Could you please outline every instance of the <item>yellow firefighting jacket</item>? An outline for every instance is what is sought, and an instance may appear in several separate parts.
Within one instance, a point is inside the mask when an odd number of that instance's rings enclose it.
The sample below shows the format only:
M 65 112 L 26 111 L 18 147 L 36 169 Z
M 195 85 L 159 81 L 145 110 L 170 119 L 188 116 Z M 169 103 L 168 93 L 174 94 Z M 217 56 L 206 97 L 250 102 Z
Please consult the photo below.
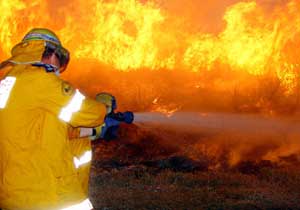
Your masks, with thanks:
M 102 124 L 106 111 L 105 106 L 84 96 L 78 91 L 52 73 L 47 73 L 43 67 L 36 67 L 25 63 L 40 59 L 44 48 L 44 43 L 40 41 L 34 41 L 15 47 L 12 53 L 14 64 L 0 83 L 0 208 L 8 210 L 34 210 L 63 209 L 86 203 L 87 196 L 79 181 L 68 137 L 68 126 L 94 127 Z

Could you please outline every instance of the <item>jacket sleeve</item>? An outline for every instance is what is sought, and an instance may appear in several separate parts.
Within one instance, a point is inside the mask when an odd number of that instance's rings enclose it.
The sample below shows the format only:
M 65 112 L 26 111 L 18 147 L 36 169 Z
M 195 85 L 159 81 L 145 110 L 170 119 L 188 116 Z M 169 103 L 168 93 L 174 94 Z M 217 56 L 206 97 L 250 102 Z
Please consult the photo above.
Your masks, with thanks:
M 106 109 L 105 105 L 85 96 L 78 91 L 74 89 L 71 85 L 64 81 L 59 78 L 53 74 L 45 73 L 41 78 L 40 82 L 42 88 L 38 91 L 41 91 L 39 103 L 43 108 L 55 115 L 61 120 L 65 122 L 74 127 L 95 127 L 100 125 L 103 123 L 106 113 Z

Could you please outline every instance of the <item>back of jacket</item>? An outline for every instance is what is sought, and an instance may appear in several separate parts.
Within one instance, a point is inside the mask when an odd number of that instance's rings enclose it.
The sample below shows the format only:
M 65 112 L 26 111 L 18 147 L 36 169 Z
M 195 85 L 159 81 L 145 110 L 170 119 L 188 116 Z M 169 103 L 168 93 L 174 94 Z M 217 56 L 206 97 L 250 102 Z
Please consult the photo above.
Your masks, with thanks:
M 86 196 L 77 175 L 73 161 L 73 156 L 70 149 L 67 130 L 68 125 L 75 127 L 94 127 L 102 124 L 106 111 L 104 105 L 85 97 L 78 91 L 52 73 L 47 73 L 44 68 L 27 65 L 16 65 L 4 79 L 0 82 L 0 146 L 1 150 L 0 155 L 0 208 L 9 209 L 27 210 L 40 209 L 61 209 L 78 203 L 85 200 Z

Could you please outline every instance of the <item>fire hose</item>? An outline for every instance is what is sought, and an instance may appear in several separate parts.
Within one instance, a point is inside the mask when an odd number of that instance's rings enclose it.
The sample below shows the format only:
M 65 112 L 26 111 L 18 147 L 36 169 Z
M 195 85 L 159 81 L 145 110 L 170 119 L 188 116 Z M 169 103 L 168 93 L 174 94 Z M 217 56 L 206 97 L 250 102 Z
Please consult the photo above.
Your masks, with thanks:
M 116 113 L 112 111 L 111 113 L 107 114 L 104 121 L 107 126 L 108 124 L 107 128 L 105 125 L 102 129 L 102 133 L 100 137 L 106 141 L 109 141 L 117 138 L 118 136 L 119 125 L 122 123 L 131 124 L 132 124 L 134 120 L 134 116 L 133 112 L 128 111 L 124 112 L 118 112 Z

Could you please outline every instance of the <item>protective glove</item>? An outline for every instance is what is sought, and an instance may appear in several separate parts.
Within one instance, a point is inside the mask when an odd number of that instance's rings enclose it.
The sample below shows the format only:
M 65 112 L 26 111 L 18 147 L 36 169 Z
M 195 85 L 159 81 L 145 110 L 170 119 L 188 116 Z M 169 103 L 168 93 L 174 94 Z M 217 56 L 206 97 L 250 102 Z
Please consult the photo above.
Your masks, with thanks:
M 104 104 L 105 105 L 107 110 L 107 114 L 112 113 L 117 107 L 116 98 L 112 95 L 108 93 L 104 93 L 104 92 L 102 93 L 98 93 L 96 96 L 96 101 L 97 101 Z

